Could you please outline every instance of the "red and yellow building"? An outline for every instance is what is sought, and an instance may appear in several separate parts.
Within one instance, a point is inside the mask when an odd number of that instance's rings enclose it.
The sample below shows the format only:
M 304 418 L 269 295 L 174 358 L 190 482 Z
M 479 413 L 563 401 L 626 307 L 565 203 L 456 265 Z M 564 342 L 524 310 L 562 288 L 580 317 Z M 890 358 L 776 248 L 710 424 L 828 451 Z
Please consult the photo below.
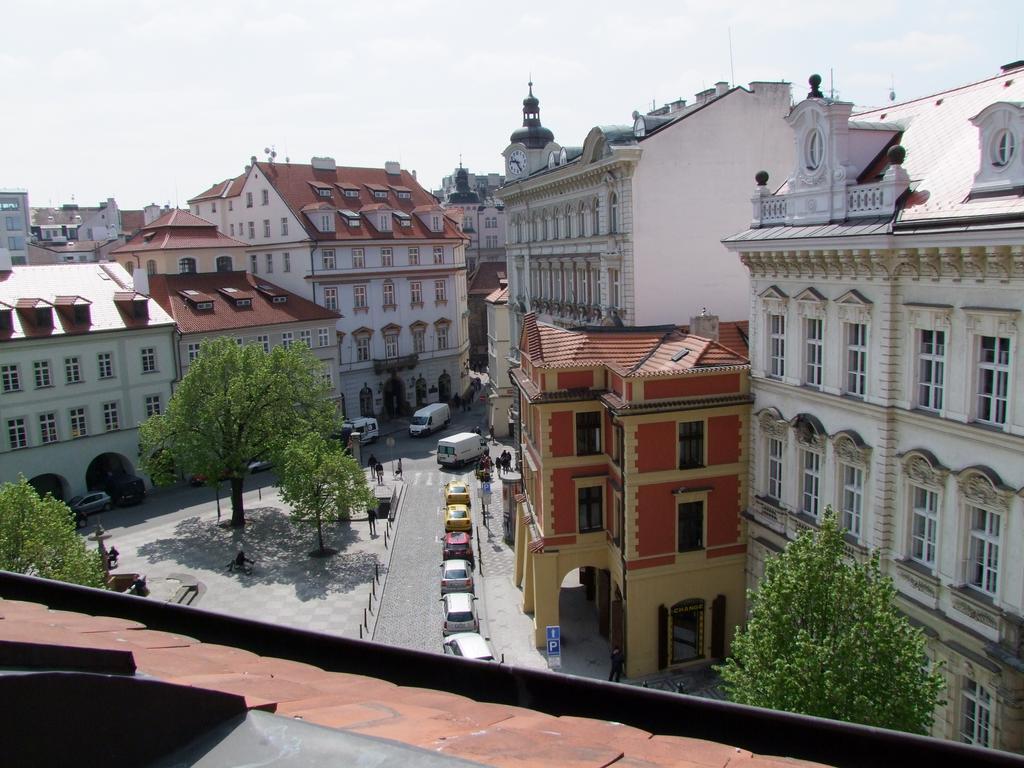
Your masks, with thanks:
M 558 624 L 559 591 L 566 575 L 578 569 L 597 605 L 597 631 L 625 650 L 629 677 L 725 656 L 735 627 L 744 620 L 746 530 L 740 512 L 747 505 L 747 443 L 751 403 L 745 324 L 722 323 L 723 343 L 673 327 L 564 329 L 538 322 L 534 314 L 527 314 L 520 333 L 521 368 L 511 373 L 520 395 L 523 490 L 516 518 L 516 582 L 523 590 L 523 610 L 534 615 L 537 647 L 544 646 L 546 626 Z M 718 336 L 718 321 L 710 316 L 695 319 L 705 336 Z

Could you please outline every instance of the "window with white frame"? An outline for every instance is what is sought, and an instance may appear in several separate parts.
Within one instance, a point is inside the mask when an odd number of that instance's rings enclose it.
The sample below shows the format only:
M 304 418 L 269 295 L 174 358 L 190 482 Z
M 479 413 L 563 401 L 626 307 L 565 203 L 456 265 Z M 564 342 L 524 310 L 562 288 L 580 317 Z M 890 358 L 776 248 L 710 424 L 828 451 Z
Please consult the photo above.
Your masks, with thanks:
M 269 335 L 257 335 L 255 338 L 255 343 L 260 344 L 262 348 L 265 353 L 270 353 L 270 340 Z
M 317 343 L 318 347 L 327 347 L 330 343 L 330 329 L 323 327 L 317 329 Z
M 620 292 L 620 274 L 619 269 L 608 269 L 609 295 L 609 304 L 613 307 L 619 307 L 621 303 Z
M 961 693 L 961 713 L 960 740 L 964 743 L 987 747 L 991 746 L 992 697 L 990 692 L 983 686 L 968 678 L 964 678 Z
M 783 377 L 785 372 L 785 316 L 781 314 L 768 314 L 768 374 L 773 377 Z
M 112 353 L 106 352 L 97 354 L 98 372 L 99 379 L 106 379 L 114 377 L 114 373 L 112 357 Z
M 367 306 L 367 291 L 365 285 L 355 285 L 353 288 L 353 305 L 355 309 L 365 309 Z
M 440 325 L 436 327 L 436 332 L 437 350 L 444 350 L 449 348 L 449 330 L 447 325 Z
M 233 211 L 233 200 L 228 200 L 228 209 L 229 211 Z
M 253 208 L 253 196 L 251 190 L 246 193 L 246 208 Z
M 263 236 L 268 239 L 271 235 L 271 223 L 269 219 L 263 219 Z
M 288 236 L 288 218 L 283 216 L 280 220 L 280 236 Z
M 591 233 L 595 235 L 600 234 L 599 217 L 599 201 L 596 197 L 593 202 L 592 212 Z
M 258 274 L 258 254 L 250 254 L 250 270 L 252 274 Z
M 1001 514 L 989 510 L 973 506 L 966 508 L 970 518 L 970 527 L 968 547 L 968 566 L 967 581 L 973 587 L 989 595 L 996 595 L 998 588 L 998 581 L 1000 550 Z
M 336 311 L 338 308 L 338 291 L 337 287 L 325 287 L 323 291 L 323 303 L 325 308 Z
M 157 360 L 156 349 L 152 347 L 141 348 L 141 357 L 142 373 L 151 373 L 157 371 Z
M 290 331 L 282 332 L 281 345 L 283 348 L 288 349 L 291 347 L 294 339 L 294 334 Z
M 145 396 L 145 411 L 147 418 L 153 416 L 162 414 L 162 409 L 161 394 L 155 394 Z
M 49 361 L 35 361 L 33 364 L 35 384 L 35 388 L 46 388 L 52 386 L 52 381 L 51 370 Z
M 433 264 L 444 264 L 444 246 L 434 246 L 433 249 Z
M 772 499 L 780 501 L 782 497 L 783 467 L 783 443 L 781 439 L 775 438 L 767 438 L 767 495 Z
M 441 216 L 435 214 L 432 218 L 432 231 L 437 232 L 441 231 Z
M 103 415 L 105 431 L 109 432 L 118 430 L 120 428 L 118 403 L 116 402 L 108 402 L 103 404 Z
M 47 412 L 39 415 L 39 423 L 41 443 L 46 444 L 53 443 L 58 441 L 56 412 Z
M 285 251 L 282 255 L 283 267 L 283 272 L 287 273 L 291 271 L 291 266 L 290 253 Z
M 393 248 L 381 248 L 381 263 L 383 267 L 389 267 L 393 266 Z
M 815 518 L 819 516 L 820 492 L 820 471 L 821 455 L 813 450 L 801 450 L 801 512 Z
M 64 363 L 65 367 L 65 383 L 69 384 L 82 382 L 80 358 L 77 356 L 65 357 Z
M 273 253 L 268 253 L 265 255 L 266 259 L 266 274 L 273 274 L 274 268 Z
M 312 347 L 312 330 L 310 329 L 299 330 L 299 341 L 303 343 L 310 348 Z
M 419 247 L 410 247 L 408 250 L 408 265 L 419 265 Z
M 261 203 L 265 206 L 269 204 L 269 192 L 266 188 L 261 191 Z
M 18 417 L 7 420 L 8 436 L 9 445 L 11 450 L 15 450 L 28 447 L 28 442 L 26 425 L 24 417 Z
M 937 542 L 938 516 L 938 495 L 936 491 L 912 485 L 911 492 L 912 509 L 911 514 L 911 559 L 920 563 L 930 568 L 934 568 Z
M 434 281 L 435 293 L 435 303 L 442 303 L 447 301 L 446 282 L 447 281 L 441 280 Z
M 863 504 L 864 472 L 862 468 L 846 464 L 840 464 L 840 468 L 842 483 L 842 493 L 840 506 L 841 514 L 841 524 L 848 532 L 859 539 L 861 535 Z
M 399 342 L 397 334 L 386 334 L 384 337 L 385 357 L 391 359 L 397 358 L 399 354 Z
M 609 229 L 610 233 L 615 233 L 619 232 L 619 223 L 618 219 L 619 213 L 618 199 L 616 194 L 612 193 L 610 200 Z
M 248 221 L 248 236 L 251 241 L 255 239 L 255 221 Z
M 69 410 L 70 431 L 72 439 L 87 436 L 88 432 L 87 427 L 87 419 L 86 412 L 84 407 L 79 407 L 70 409 Z
M 934 330 L 920 330 L 918 349 L 918 374 L 917 407 L 931 411 L 939 411 L 943 409 L 945 355 L 945 332 Z
M 847 323 L 845 327 L 846 337 L 846 393 L 864 398 L 866 391 L 867 355 L 867 325 L 863 323 Z
M 187 360 L 190 364 L 196 360 L 200 353 L 200 343 L 187 343 Z
M 360 248 L 352 248 L 352 264 L 354 269 L 361 269 L 365 267 L 365 262 L 364 249 Z
M 364 362 L 370 360 L 370 340 L 368 336 L 360 336 L 356 338 L 356 356 L 357 362 Z
M 394 285 L 389 281 L 385 281 L 383 284 L 383 307 L 395 307 L 395 296 Z
M 321 214 L 320 219 L 320 230 L 324 232 L 332 231 L 333 227 L 332 225 L 333 217 L 329 214 Z
M 425 330 L 421 328 L 416 328 L 412 330 L 413 352 L 419 354 L 425 352 Z
M 577 214 L 577 237 L 586 237 L 586 211 L 585 207 L 581 205 Z
M 1006 423 L 1008 401 L 1010 361 L 1010 339 L 1005 337 L 991 336 L 980 336 L 979 341 L 979 351 L 977 377 L 977 421 L 988 424 L 1001 426 Z
M 809 317 L 804 319 L 805 340 L 804 383 L 809 386 L 818 388 L 822 387 L 823 355 L 823 319 Z
M 328 249 L 323 251 L 322 256 L 322 268 L 325 270 L 332 270 L 336 269 L 336 255 L 334 249 Z

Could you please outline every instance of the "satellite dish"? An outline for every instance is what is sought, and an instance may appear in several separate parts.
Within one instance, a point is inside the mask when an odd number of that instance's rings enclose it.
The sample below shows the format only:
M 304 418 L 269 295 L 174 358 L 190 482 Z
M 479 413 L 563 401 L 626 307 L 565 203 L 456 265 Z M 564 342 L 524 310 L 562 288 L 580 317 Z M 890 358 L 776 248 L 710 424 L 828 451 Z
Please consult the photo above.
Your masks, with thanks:
M 269 147 L 265 147 L 264 149 L 264 153 L 266 154 L 270 154 L 270 150 L 271 151 Z

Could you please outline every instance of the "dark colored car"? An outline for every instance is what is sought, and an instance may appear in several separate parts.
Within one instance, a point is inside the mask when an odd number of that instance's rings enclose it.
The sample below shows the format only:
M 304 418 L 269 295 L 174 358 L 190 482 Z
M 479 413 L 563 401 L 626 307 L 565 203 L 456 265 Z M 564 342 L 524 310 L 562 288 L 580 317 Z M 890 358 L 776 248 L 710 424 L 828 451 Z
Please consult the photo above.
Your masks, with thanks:
M 145 499 L 146 491 L 144 481 L 137 476 L 124 474 L 126 475 L 115 475 L 108 480 L 106 489 L 113 503 L 122 506 L 141 503 Z
M 463 559 L 468 561 L 472 567 L 475 562 L 475 558 L 470 534 L 465 532 L 458 532 L 455 531 L 446 533 L 443 542 L 443 560 L 456 559 Z

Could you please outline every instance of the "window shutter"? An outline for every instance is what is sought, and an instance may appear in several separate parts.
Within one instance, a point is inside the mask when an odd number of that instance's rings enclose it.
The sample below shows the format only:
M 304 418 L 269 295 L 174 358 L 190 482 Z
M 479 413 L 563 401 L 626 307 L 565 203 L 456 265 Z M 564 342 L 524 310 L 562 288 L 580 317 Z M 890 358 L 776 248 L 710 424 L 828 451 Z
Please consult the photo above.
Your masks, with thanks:
M 712 613 L 711 622 L 712 626 L 711 649 L 711 656 L 717 659 L 724 659 L 725 655 L 725 621 L 726 599 L 725 595 L 720 594 L 714 600 L 712 604 Z
M 669 616 L 668 607 L 662 604 L 658 608 L 658 656 L 657 661 L 658 669 L 665 669 L 668 665 Z

